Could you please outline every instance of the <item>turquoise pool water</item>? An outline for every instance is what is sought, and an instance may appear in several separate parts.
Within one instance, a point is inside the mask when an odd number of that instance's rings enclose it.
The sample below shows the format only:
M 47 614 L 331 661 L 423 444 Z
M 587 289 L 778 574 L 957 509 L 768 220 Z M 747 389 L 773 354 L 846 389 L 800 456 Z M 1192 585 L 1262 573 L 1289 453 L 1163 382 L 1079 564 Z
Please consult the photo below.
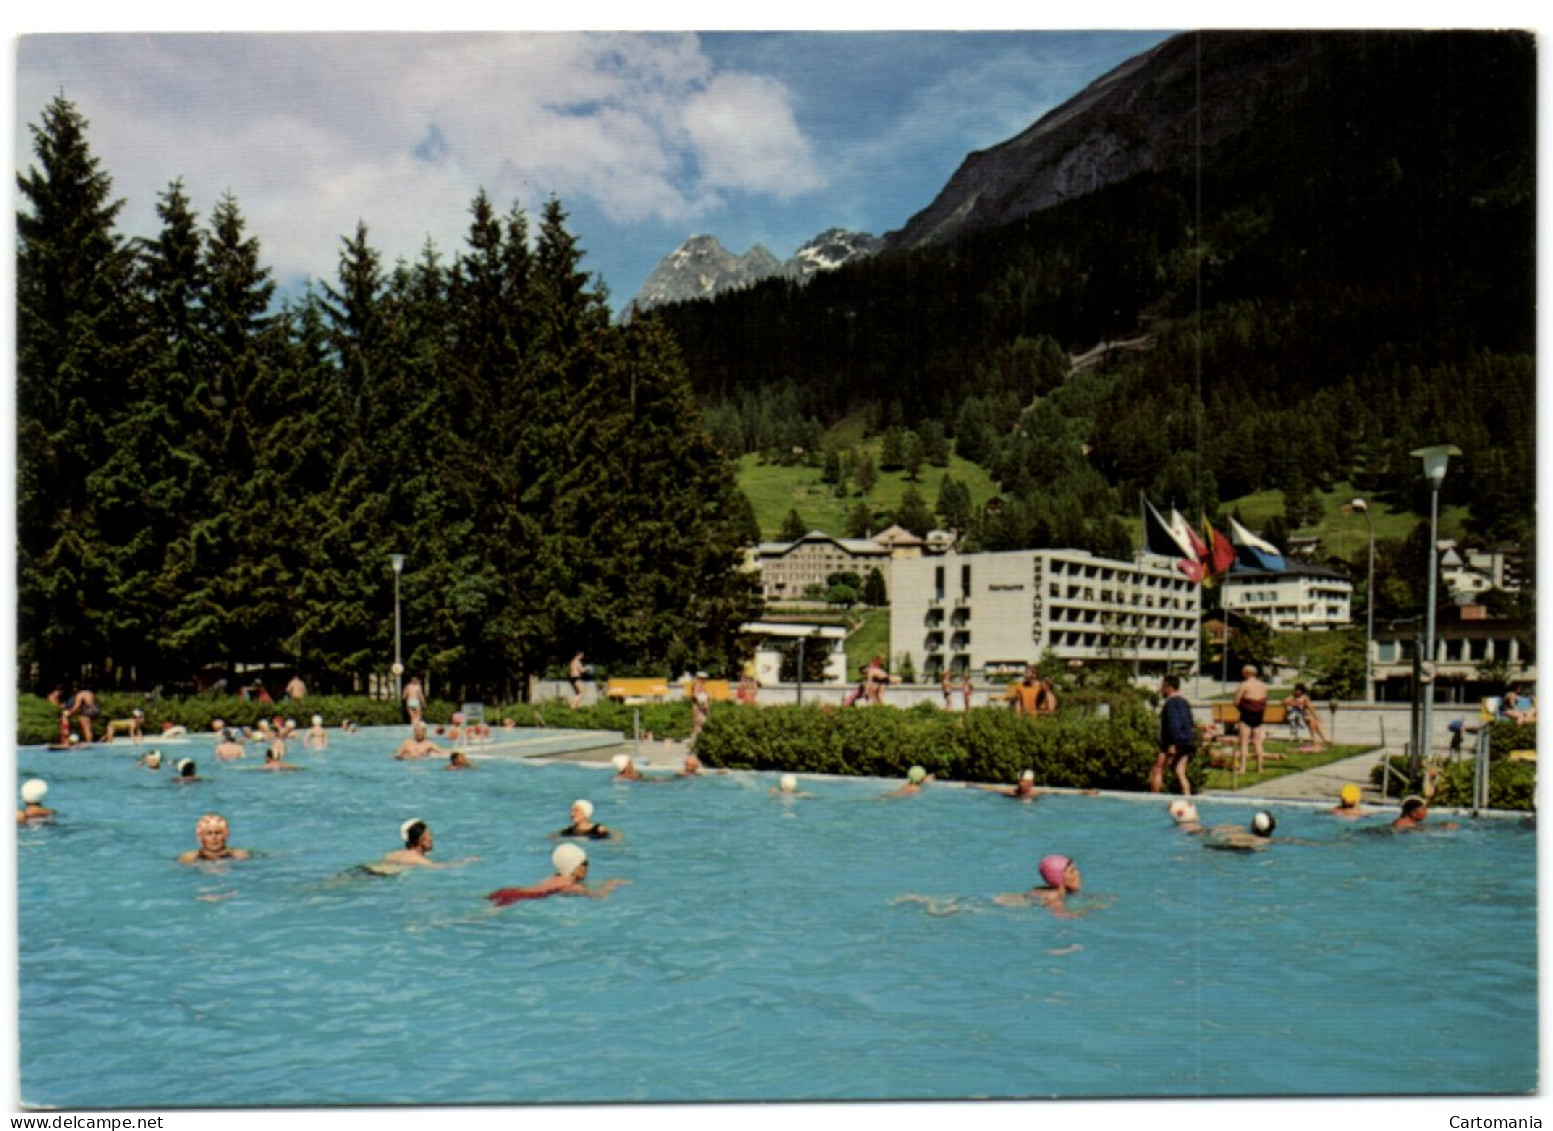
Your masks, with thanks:
M 650 785 L 613 784 L 609 771 L 573 764 L 487 761 L 470 774 L 391 759 L 399 731 L 337 737 L 328 753 L 293 753 L 306 773 L 253 773 L 256 758 L 224 766 L 191 744 L 209 780 L 184 787 L 135 766 L 129 747 L 71 754 L 21 749 L 18 779 L 46 777 L 57 824 L 18 829 L 20 1094 L 27 1104 L 112 1107 L 1083 1097 L 1525 1093 L 1538 1085 L 1535 833 L 1523 822 L 1483 820 L 1446 835 L 1378 836 L 1304 809 L 1280 808 L 1278 838 L 1305 838 L 1250 857 L 1210 851 L 1174 830 L 1160 802 L 1048 795 L 1033 805 L 940 785 L 911 800 L 877 800 L 894 782 L 813 779 L 799 801 L 771 796 L 775 775 L 738 774 Z M 589 845 L 592 880 L 630 879 L 605 901 L 556 898 L 490 911 L 486 891 L 542 879 L 570 801 L 587 796 L 623 841 Z M 992 903 L 993 895 L 1032 887 L 1041 854 L 1070 853 L 1110 906 L 1077 920 Z M 461 869 L 356 879 L 349 870 L 392 849 L 407 817 L 433 825 L 437 858 L 482 857 Z M 256 858 L 215 871 L 175 864 L 208 809 L 232 819 L 232 844 L 256 850 Z M 1249 806 L 1206 801 L 1207 821 L 1244 823 Z M 937 916 L 910 894 L 964 909 Z

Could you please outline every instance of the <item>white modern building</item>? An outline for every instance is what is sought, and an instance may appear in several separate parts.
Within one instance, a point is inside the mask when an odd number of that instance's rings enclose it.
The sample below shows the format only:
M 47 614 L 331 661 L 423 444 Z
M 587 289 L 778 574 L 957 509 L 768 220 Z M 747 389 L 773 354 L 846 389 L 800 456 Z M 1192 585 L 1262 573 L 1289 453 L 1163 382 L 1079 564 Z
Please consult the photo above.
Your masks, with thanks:
M 1195 671 L 1199 652 L 1199 589 L 1176 571 L 1171 560 L 1148 554 L 1135 563 L 1102 558 L 1085 551 L 1048 549 L 976 554 L 948 554 L 894 562 L 891 619 L 892 662 L 905 652 L 923 681 L 937 680 L 944 669 L 994 676 L 1014 675 L 1049 652 L 1064 661 L 1119 659 L 1133 662 L 1140 672 Z
M 1346 627 L 1351 621 L 1352 582 L 1331 569 L 1289 561 L 1285 571 L 1273 572 L 1235 568 L 1224 580 L 1223 606 L 1235 613 L 1262 621 L 1275 631 Z

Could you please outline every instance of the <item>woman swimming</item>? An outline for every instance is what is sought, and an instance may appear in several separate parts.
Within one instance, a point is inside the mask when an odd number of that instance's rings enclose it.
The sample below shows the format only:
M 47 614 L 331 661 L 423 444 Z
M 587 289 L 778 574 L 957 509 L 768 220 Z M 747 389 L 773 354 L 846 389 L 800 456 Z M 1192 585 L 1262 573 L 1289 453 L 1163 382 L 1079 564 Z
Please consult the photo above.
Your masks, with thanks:
M 558 846 L 551 855 L 554 874 L 534 885 L 499 889 L 488 894 L 487 899 L 498 908 L 524 900 L 544 898 L 554 895 L 582 895 L 601 900 L 617 887 L 630 881 L 618 878 L 612 879 L 595 889 L 586 887 L 588 864 L 587 855 L 579 846 L 569 843 Z

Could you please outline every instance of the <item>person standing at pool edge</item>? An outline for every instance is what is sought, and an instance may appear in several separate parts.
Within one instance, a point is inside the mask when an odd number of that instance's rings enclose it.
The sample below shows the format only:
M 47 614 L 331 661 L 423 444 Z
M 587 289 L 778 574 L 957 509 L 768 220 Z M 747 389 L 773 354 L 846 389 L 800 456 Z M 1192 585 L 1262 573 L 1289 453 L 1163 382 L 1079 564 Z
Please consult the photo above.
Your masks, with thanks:
M 418 676 L 412 676 L 403 688 L 402 696 L 409 721 L 413 727 L 421 722 L 423 693 Z
M 569 666 L 569 680 L 574 693 L 569 707 L 574 710 L 580 708 L 584 696 L 583 681 L 586 671 L 583 651 L 578 651 L 573 657 Z
M 1190 797 L 1192 790 L 1186 767 L 1196 749 L 1196 732 L 1193 724 L 1190 705 L 1180 691 L 1180 678 L 1170 673 L 1163 678 L 1160 691 L 1164 701 L 1162 705 L 1159 742 L 1160 751 L 1150 777 L 1150 791 L 1156 793 L 1163 791 L 1163 779 L 1167 766 L 1173 766 L 1183 794 Z
M 1248 664 L 1242 670 L 1243 680 L 1237 689 L 1234 705 L 1239 713 L 1239 753 L 1237 773 L 1246 774 L 1250 747 L 1255 747 L 1257 773 L 1262 773 L 1264 766 L 1264 741 L 1265 737 L 1264 716 L 1268 705 L 1269 695 L 1267 687 L 1258 677 L 1258 668 Z

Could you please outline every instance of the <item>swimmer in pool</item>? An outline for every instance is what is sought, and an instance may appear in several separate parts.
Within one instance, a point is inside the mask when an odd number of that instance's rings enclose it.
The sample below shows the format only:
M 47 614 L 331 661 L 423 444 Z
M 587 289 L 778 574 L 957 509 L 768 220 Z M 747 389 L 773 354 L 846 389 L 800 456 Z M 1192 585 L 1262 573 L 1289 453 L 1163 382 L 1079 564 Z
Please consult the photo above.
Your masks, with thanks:
M 470 856 L 458 861 L 435 862 L 427 858 L 435 845 L 432 831 L 427 823 L 415 817 L 402 824 L 400 831 L 405 847 L 387 854 L 377 862 L 364 866 L 367 870 L 378 874 L 389 875 L 397 874 L 411 868 L 445 869 L 478 860 L 478 856 Z
M 449 756 L 448 764 L 445 769 L 451 771 L 472 770 L 478 768 L 470 762 L 466 753 L 462 750 L 453 750 Z
M 1201 831 L 1205 848 L 1246 853 L 1265 850 L 1277 825 L 1276 817 L 1265 811 L 1259 811 L 1253 816 L 1248 829 L 1242 829 L 1237 826 L 1217 826 Z
M 197 766 L 193 759 L 181 759 L 177 764 L 177 781 L 181 783 L 203 781 L 197 773 Z
M 257 769 L 265 771 L 301 771 L 304 767 L 285 761 L 285 742 L 278 737 L 266 753 L 265 763 Z
M 1327 811 L 1331 815 L 1347 819 L 1355 819 L 1371 815 L 1369 811 L 1362 809 L 1360 805 L 1361 792 L 1358 786 L 1351 783 L 1344 785 L 1340 793 L 1339 805 Z
M 1003 796 L 1024 802 L 1034 802 L 1040 795 L 1035 787 L 1033 770 L 1026 769 L 1021 774 L 1016 784 L 1012 787 L 1004 787 L 981 783 L 972 783 L 973 787 L 980 790 L 998 793 Z
M 1189 835 L 1200 833 L 1202 829 L 1198 811 L 1194 803 L 1184 799 L 1176 799 L 1169 804 L 1168 811 L 1171 817 L 1176 823 L 1176 827 Z
M 612 780 L 622 781 L 645 782 L 651 780 L 641 774 L 632 758 L 625 754 L 617 754 L 612 759 L 611 764 L 617 772 Z
M 934 781 L 934 776 L 927 773 L 924 768 L 919 765 L 913 765 L 908 772 L 907 781 L 895 790 L 885 795 L 885 799 L 890 799 L 918 795 L 922 790 L 923 786 Z
M 245 749 L 242 743 L 238 742 L 235 734 L 230 729 L 222 732 L 220 739 L 214 751 L 217 758 L 222 761 L 241 759 L 245 754 Z
M 229 826 L 226 818 L 216 813 L 207 813 L 199 819 L 196 825 L 196 834 L 200 848 L 181 854 L 178 862 L 183 865 L 224 860 L 245 860 L 251 856 L 249 850 L 230 847 L 228 843 Z
M 1412 794 L 1402 802 L 1400 815 L 1391 823 L 1390 828 L 1396 832 L 1424 831 L 1424 825 L 1429 815 L 1427 804 L 1424 799 Z M 1460 827 L 1456 822 L 1448 822 L 1429 824 L 1428 829 L 1452 830 Z
M 163 761 L 163 752 L 159 749 L 154 749 L 142 755 L 136 762 L 136 766 L 142 766 L 153 771 L 159 771 Z
M 610 829 L 593 821 L 594 806 L 587 799 L 580 799 L 573 802 L 570 808 L 571 825 L 552 834 L 550 838 L 616 839 L 616 834 Z
M 786 798 L 809 798 L 815 795 L 798 789 L 798 780 L 794 774 L 788 773 L 781 776 L 777 787 L 773 787 L 769 791 L 771 795 Z
M 433 744 L 427 737 L 427 728 L 423 722 L 416 722 L 412 728 L 412 735 L 403 742 L 394 756 L 396 760 L 415 760 L 428 758 L 434 755 L 444 755 L 448 752 Z
M 586 885 L 588 866 L 587 854 L 579 846 L 569 843 L 558 846 L 552 854 L 553 874 L 536 884 L 526 887 L 506 888 L 491 892 L 487 897 L 496 906 L 506 906 L 522 900 L 544 898 L 554 895 L 585 896 L 598 899 L 604 898 L 616 888 L 630 882 L 619 878 L 611 879 L 598 887 L 590 889 Z
M 1023 893 L 1005 893 L 996 897 L 993 901 L 1007 907 L 1030 903 L 1041 903 L 1056 915 L 1066 918 L 1080 917 L 1107 904 L 1097 903 L 1077 910 L 1067 907 L 1067 896 L 1078 894 L 1082 889 L 1082 878 L 1076 863 L 1069 857 L 1059 854 L 1050 854 L 1041 859 L 1038 869 L 1044 885 Z
M 17 821 L 18 825 L 48 821 L 54 817 L 55 811 L 45 807 L 41 804 L 48 791 L 48 784 L 40 779 L 31 779 L 22 785 L 20 792 L 23 808 L 17 811 Z
M 323 724 L 323 716 L 315 714 L 311 718 L 311 726 L 304 738 L 304 746 L 313 749 L 326 749 L 329 741 L 328 733 Z

